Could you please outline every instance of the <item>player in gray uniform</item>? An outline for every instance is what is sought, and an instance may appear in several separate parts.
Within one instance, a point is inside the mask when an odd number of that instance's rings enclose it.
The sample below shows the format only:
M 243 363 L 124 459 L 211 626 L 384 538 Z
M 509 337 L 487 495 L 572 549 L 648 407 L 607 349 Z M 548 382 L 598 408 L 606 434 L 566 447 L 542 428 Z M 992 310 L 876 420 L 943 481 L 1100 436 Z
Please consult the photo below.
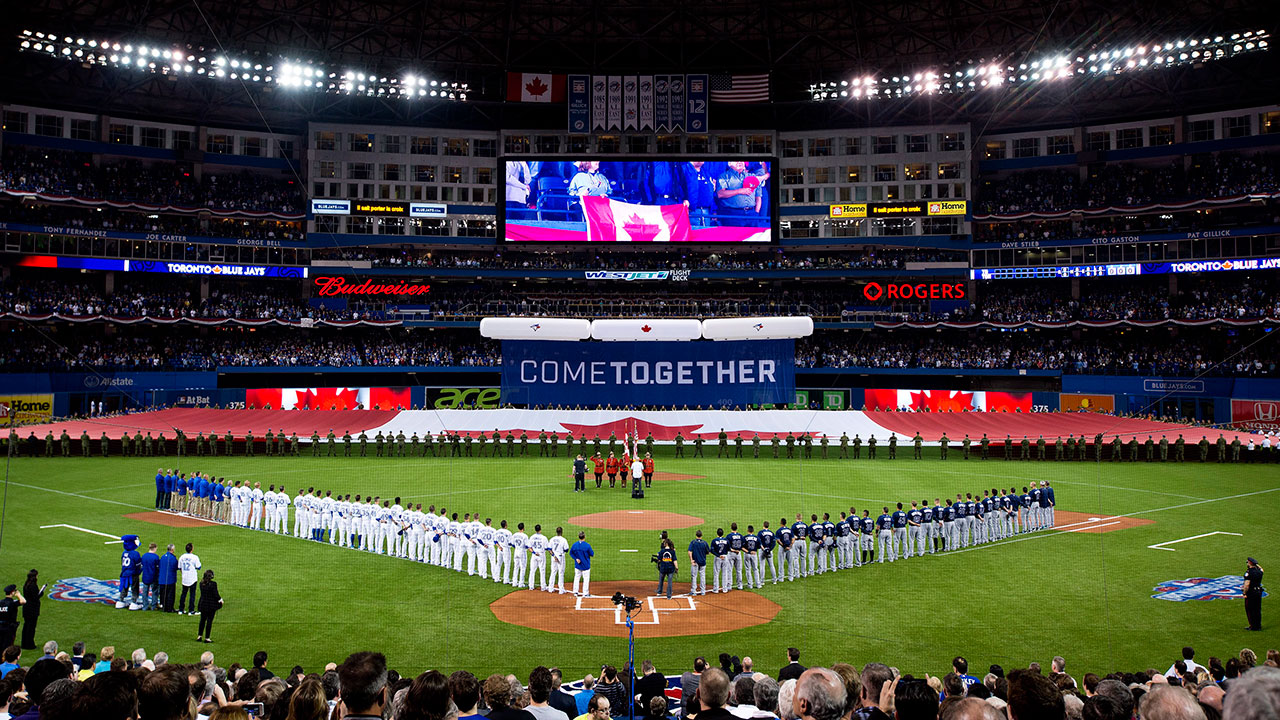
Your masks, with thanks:
M 726 590 L 731 589 L 736 576 L 736 583 L 739 590 L 743 590 L 744 574 L 744 538 L 738 531 L 737 522 L 732 522 L 730 532 L 727 536 L 729 546 L 728 563 L 729 561 L 728 578 L 729 582 Z
M 816 514 L 811 514 L 811 523 L 808 527 L 809 535 L 808 555 L 807 559 L 808 565 L 808 572 L 806 576 L 812 576 L 826 571 L 826 554 L 824 548 L 825 528 L 818 518 Z
M 860 523 L 861 527 L 861 531 L 859 536 L 861 546 L 857 566 L 860 567 L 873 561 L 876 528 L 875 519 L 871 518 L 868 509 L 864 509 Z
M 724 537 L 724 528 L 717 528 L 717 535 L 710 543 L 711 552 L 714 558 L 712 571 L 713 581 L 713 593 L 729 592 L 731 577 L 729 570 L 730 566 L 728 558 L 729 550 L 729 544 L 728 539 Z
M 837 546 L 839 558 L 838 568 L 843 569 L 853 568 L 853 547 L 856 536 L 847 514 L 841 511 L 841 518 L 837 526 Z M 855 523 L 857 518 L 855 508 L 850 507 Z
M 764 521 L 761 530 L 758 535 L 760 543 L 762 565 L 768 567 L 771 571 L 773 584 L 777 584 L 779 577 L 777 558 L 777 541 L 775 533 L 770 529 L 768 521 Z M 761 579 L 763 580 L 764 566 L 761 570 Z
M 760 562 L 760 542 L 753 525 L 748 525 L 746 534 L 743 538 L 743 549 L 744 573 L 746 577 L 746 582 L 748 587 L 762 588 L 763 584 L 762 570 Z
M 878 536 L 878 540 L 877 563 L 885 563 L 886 556 L 892 558 L 892 545 L 893 521 L 888 506 L 884 506 L 882 514 L 876 520 L 876 525 Z
M 806 575 L 803 560 L 806 556 L 807 544 L 806 539 L 809 533 L 808 526 L 803 522 L 801 514 L 797 512 L 795 522 L 791 524 L 793 542 L 790 556 L 790 580 Z
M 920 509 L 917 502 L 912 501 L 911 508 L 907 513 L 908 529 L 909 536 L 904 557 L 908 558 L 914 555 L 925 555 L 924 514 Z
M 827 570 L 834 572 L 839 568 L 839 563 L 836 551 L 837 535 L 837 527 L 835 523 L 831 521 L 829 513 L 824 513 L 823 520 L 824 537 L 823 542 L 824 563 Z

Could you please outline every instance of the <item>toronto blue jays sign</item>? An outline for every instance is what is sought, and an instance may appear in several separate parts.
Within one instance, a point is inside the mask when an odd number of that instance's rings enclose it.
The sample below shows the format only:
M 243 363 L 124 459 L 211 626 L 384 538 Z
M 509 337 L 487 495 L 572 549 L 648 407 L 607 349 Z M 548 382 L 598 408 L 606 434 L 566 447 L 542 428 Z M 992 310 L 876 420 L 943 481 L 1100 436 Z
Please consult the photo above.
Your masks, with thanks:
M 48 593 L 48 597 L 54 600 L 62 601 L 106 604 L 114 606 L 119 594 L 118 580 L 100 580 L 90 577 L 78 577 L 57 581 Z
M 1183 580 L 1164 582 L 1154 588 L 1155 593 L 1151 598 L 1181 602 L 1193 600 L 1242 599 L 1243 576 L 1229 575 L 1216 578 L 1191 578 Z

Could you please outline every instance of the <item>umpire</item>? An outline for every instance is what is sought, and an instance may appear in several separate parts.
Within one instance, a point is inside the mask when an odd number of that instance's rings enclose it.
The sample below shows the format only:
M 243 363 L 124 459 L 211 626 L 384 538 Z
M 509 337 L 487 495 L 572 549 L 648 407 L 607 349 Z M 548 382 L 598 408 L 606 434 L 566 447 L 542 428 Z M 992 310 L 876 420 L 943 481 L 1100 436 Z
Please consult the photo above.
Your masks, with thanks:
M 1245 600 L 1245 610 L 1249 625 L 1246 629 L 1250 631 L 1261 631 L 1261 600 L 1264 590 L 1262 584 L 1263 570 L 1253 557 L 1248 557 L 1246 573 L 1244 577 L 1243 592 Z

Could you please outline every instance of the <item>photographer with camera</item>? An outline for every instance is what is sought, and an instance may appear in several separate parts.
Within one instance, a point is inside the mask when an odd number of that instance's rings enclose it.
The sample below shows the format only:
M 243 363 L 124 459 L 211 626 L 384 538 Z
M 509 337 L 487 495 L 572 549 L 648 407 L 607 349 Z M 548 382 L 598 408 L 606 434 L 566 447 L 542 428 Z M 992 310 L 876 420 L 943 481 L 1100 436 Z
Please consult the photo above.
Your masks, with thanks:
M 658 595 L 662 595 L 664 583 L 667 600 L 672 597 L 674 579 L 678 570 L 678 562 L 674 549 L 674 545 L 670 539 L 665 539 L 658 555 L 654 558 L 658 565 L 660 576 Z

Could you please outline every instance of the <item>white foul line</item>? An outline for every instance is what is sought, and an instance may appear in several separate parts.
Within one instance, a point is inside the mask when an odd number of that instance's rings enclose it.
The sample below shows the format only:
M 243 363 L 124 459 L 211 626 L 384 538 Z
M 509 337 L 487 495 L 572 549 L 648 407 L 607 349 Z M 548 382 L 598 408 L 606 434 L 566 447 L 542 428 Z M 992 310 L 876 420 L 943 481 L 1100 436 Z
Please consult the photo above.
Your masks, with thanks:
M 1147 546 L 1150 549 L 1156 549 L 1170 551 L 1176 551 L 1176 549 L 1164 547 L 1163 546 L 1201 538 L 1209 537 L 1215 535 L 1219 535 L 1242 536 L 1242 534 L 1222 531 L 1215 531 L 1209 533 L 1183 538 Z
M 1090 525 L 1086 527 L 1081 527 L 1069 530 L 1065 530 L 1064 532 L 1087 532 L 1099 528 L 1120 524 L 1120 521 Z
M 114 544 L 123 542 L 117 536 L 67 524 L 55 524 L 57 525 L 40 526 L 40 529 L 67 528 L 104 537 L 112 538 L 114 539 L 103 544 Z

